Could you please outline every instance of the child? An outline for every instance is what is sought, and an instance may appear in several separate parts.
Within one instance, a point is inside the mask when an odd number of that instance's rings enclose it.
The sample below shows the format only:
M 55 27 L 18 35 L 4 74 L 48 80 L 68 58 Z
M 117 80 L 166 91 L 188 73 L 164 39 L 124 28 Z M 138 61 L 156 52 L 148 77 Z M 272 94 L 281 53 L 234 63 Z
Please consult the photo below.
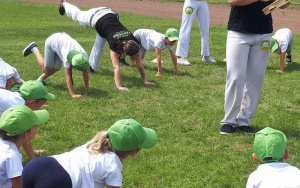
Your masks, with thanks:
M 0 89 L 5 89 L 9 90 L 15 86 L 16 85 L 20 85 L 22 84 L 22 80 L 15 67 L 13 67 L 7 63 L 1 58 L 0 59 Z
M 300 187 L 300 171 L 299 169 L 284 162 L 289 156 L 289 151 L 286 146 L 286 136 L 280 131 L 267 127 L 260 131 L 255 134 L 254 143 L 254 152 L 252 156 L 256 162 L 260 163 L 259 167 L 254 172 L 250 174 L 247 184 L 247 188 L 260 187 L 276 188 L 277 187 Z
M 67 84 L 68 89 L 70 94 L 73 98 L 82 98 L 82 95 L 76 94 L 74 90 L 73 84 L 72 71 L 72 67 L 82 72 L 85 87 L 85 91 L 88 92 L 89 90 L 89 86 L 88 67 L 89 69 L 88 55 L 78 42 L 67 34 L 63 32 L 61 33 L 55 33 L 48 37 L 45 43 L 45 61 L 44 59 L 39 51 L 35 42 L 33 42 L 24 49 L 23 54 L 25 57 L 32 53 L 34 53 L 40 67 L 43 71 L 43 74 L 36 80 L 41 82 L 45 85 L 50 85 L 44 81 L 44 80 L 62 68 L 63 63 L 65 68 L 65 73 Z
M 146 53 L 146 50 L 155 51 L 156 53 L 156 58 L 158 66 L 158 71 L 156 75 L 157 76 L 161 76 L 162 74 L 161 61 L 161 51 L 167 48 L 170 50 L 170 54 L 174 65 L 174 73 L 178 73 L 177 62 L 177 58 L 173 50 L 173 46 L 178 40 L 178 38 L 179 34 L 177 30 L 173 28 L 169 28 L 164 35 L 155 31 L 156 30 L 146 29 L 139 29 L 134 32 L 134 36 L 136 37 L 140 44 L 141 48 L 141 57 L 143 60 Z
M 144 85 L 156 85 L 148 81 L 141 58 L 139 53 L 140 49 L 137 39 L 133 35 L 127 28 L 120 23 L 116 13 L 107 7 L 103 7 L 93 8 L 86 11 L 82 11 L 77 7 L 67 2 L 67 0 L 61 0 L 59 11 L 61 15 L 67 14 L 71 19 L 82 26 L 87 26 L 97 31 L 95 42 L 92 51 L 90 55 L 90 67 L 89 72 L 92 73 L 100 67 L 101 58 L 104 50 L 106 46 L 106 42 L 108 42 L 110 50 L 110 54 L 112 63 L 114 70 L 114 78 L 116 87 L 120 90 L 125 91 L 129 91 L 128 87 L 123 87 L 121 81 L 120 57 L 124 55 L 124 54 L 130 56 L 132 62 L 136 62 L 137 67 L 142 78 Z
M 45 87 L 42 83 L 35 80 L 31 80 L 26 82 L 19 88 L 19 92 L 12 92 L 8 90 L 2 89 L 0 89 L 0 116 L 1 118 L 3 112 L 4 112 L 11 107 L 18 105 L 25 105 L 31 109 L 32 110 L 39 110 L 47 101 L 48 100 L 52 101 L 55 100 L 55 95 L 52 94 L 47 92 Z M 35 158 L 35 154 L 40 154 L 44 151 L 42 150 L 33 150 L 32 146 L 31 141 L 27 141 L 29 142 L 24 143 L 23 147 L 27 155 L 30 160 L 34 158 Z
M 22 183 L 24 187 L 29 188 L 33 187 L 38 188 L 50 188 L 57 187 L 70 188 L 74 187 L 83 188 L 91 188 L 96 187 L 101 188 L 106 185 L 109 187 L 122 187 L 122 162 L 129 156 L 134 157 L 143 148 L 148 149 L 152 147 L 156 144 L 157 138 L 156 132 L 149 128 L 142 127 L 140 123 L 132 119 L 124 119 L 118 121 L 106 131 L 99 132 L 91 141 L 69 152 L 49 157 L 40 157 L 31 161 L 26 165 L 22 174 Z
M 32 111 L 31 109 L 24 105 L 17 105 L 6 110 L 2 115 L 0 119 L 0 188 L 21 188 L 21 174 L 23 169 L 22 162 L 22 156 L 18 150 L 24 143 L 33 139 L 37 133 L 37 124 L 39 124 L 47 122 L 49 118 L 49 113 L 45 110 Z
M 271 39 L 271 50 L 272 54 L 274 52 L 280 54 L 280 69 L 275 71 L 280 73 L 284 72 L 284 60 L 286 56 L 286 63 L 291 63 L 292 61 L 291 56 L 293 39 L 291 30 L 287 28 L 284 28 L 277 30 Z

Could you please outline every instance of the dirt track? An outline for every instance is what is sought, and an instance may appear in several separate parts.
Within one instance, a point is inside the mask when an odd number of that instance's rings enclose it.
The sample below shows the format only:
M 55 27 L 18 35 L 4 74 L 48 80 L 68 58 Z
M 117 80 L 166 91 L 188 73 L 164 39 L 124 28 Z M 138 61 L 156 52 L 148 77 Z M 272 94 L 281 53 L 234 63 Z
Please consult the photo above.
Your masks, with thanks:
M 181 15 L 183 4 L 184 3 L 165 2 L 149 0 L 70 0 L 69 2 L 78 6 L 85 7 L 97 7 L 104 6 L 109 7 L 116 11 L 120 12 L 124 12 L 143 15 L 162 17 L 177 19 L 181 19 Z M 288 8 L 283 10 L 282 9 L 278 9 L 272 13 L 274 30 L 285 27 L 290 28 L 294 34 L 300 34 L 300 9 L 294 9 Z M 209 4 L 209 7 L 211 24 L 217 24 L 226 25 L 229 17 L 230 7 L 227 5 L 223 5 Z M 27 0 L 25 1 L 37 2 L 50 3 L 54 3 L 59 4 L 59 0 Z

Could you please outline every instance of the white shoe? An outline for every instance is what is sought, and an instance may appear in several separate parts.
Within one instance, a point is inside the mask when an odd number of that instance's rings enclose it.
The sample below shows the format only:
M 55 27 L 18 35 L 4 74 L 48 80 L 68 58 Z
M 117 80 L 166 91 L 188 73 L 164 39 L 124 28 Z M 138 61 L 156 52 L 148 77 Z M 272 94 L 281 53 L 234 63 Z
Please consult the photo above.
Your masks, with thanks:
M 212 63 L 216 63 L 216 62 L 212 57 L 208 56 L 203 56 L 202 61 L 204 61 Z
M 185 58 L 177 58 L 177 63 L 183 65 L 188 65 L 186 66 L 190 65 L 190 61 L 189 63 L 188 60 Z
M 153 63 L 157 63 L 157 59 L 156 58 L 151 61 Z M 163 61 L 160 62 L 163 63 Z

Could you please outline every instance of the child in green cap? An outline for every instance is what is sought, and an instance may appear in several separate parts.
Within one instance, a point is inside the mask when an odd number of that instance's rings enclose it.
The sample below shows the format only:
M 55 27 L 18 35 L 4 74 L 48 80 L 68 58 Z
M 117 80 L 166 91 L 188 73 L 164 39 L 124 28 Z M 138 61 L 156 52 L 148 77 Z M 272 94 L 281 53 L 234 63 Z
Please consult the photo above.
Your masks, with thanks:
M 108 188 L 113 187 L 122 187 L 122 162 L 129 156 L 134 157 L 143 148 L 147 149 L 151 148 L 156 144 L 157 138 L 156 132 L 152 129 L 144 127 L 134 119 L 123 119 L 118 121 L 107 130 L 109 131 L 101 131 L 91 140 L 85 144 L 69 152 L 49 157 L 40 157 L 30 161 L 25 167 L 22 174 L 22 183 L 24 187 L 47 188 L 59 187 L 68 188 L 74 187 L 89 188 L 97 187 L 101 188 L 107 185 Z
M 173 45 L 178 41 L 179 34 L 177 30 L 173 28 L 169 28 L 166 32 L 167 33 L 163 34 L 151 29 L 139 29 L 135 31 L 133 35 L 134 35 L 139 42 L 140 43 L 141 51 L 141 57 L 143 60 L 147 50 L 150 51 L 155 51 L 156 55 L 156 59 L 152 60 L 153 63 L 157 63 L 158 67 L 158 71 L 156 75 L 156 76 L 160 76 L 162 75 L 162 71 L 161 62 L 162 64 L 161 55 L 161 51 L 165 49 L 169 49 L 172 61 L 173 61 L 174 67 L 174 73 L 178 73 L 177 60 L 177 58 L 173 49 Z
M 74 85 L 72 75 L 72 68 L 76 69 L 82 72 L 85 87 L 85 91 L 88 92 L 89 90 L 89 82 L 88 71 L 89 65 L 88 56 L 86 52 L 78 42 L 66 33 L 63 32 L 59 33 L 55 33 L 48 37 L 45 43 L 45 60 L 39 51 L 35 42 L 30 43 L 23 51 L 23 54 L 25 57 L 32 53 L 34 53 L 40 67 L 43 71 L 43 74 L 36 80 L 42 82 L 46 87 L 51 85 L 43 81 L 61 69 L 62 65 L 64 65 L 65 71 L 64 69 L 68 89 L 70 94 L 74 98 L 82 98 L 82 95 L 75 93 L 74 89 Z
M 260 163 L 259 167 L 255 171 L 250 174 L 247 184 L 246 188 L 259 188 L 257 187 L 263 188 L 296 187 L 300 187 L 300 170 L 296 167 L 290 165 L 284 162 L 289 156 L 289 151 L 286 146 L 287 140 L 285 134 L 278 130 L 273 129 L 268 126 L 255 134 L 254 145 L 254 152 L 252 156 L 256 162 Z
M 49 113 L 45 110 L 41 110 L 33 111 L 25 105 L 18 105 L 10 108 L 3 113 L 0 119 L 0 188 L 12 188 L 10 187 L 18 188 L 22 188 L 21 181 L 21 176 L 23 168 L 22 163 L 22 156 L 18 150 L 24 143 L 29 141 L 33 139 L 37 133 L 37 124 L 45 123 L 49 118 Z

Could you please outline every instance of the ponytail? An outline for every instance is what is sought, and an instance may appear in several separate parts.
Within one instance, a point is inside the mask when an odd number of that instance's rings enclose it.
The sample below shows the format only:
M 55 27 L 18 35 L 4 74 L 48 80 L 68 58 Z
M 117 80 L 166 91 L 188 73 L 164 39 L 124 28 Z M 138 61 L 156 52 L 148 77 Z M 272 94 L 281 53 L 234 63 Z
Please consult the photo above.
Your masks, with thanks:
M 102 152 L 114 151 L 112 147 L 110 145 L 110 139 L 109 139 L 107 131 L 102 131 L 98 133 L 97 133 L 94 138 L 87 143 L 87 147 L 88 151 L 92 154 L 98 154 Z

